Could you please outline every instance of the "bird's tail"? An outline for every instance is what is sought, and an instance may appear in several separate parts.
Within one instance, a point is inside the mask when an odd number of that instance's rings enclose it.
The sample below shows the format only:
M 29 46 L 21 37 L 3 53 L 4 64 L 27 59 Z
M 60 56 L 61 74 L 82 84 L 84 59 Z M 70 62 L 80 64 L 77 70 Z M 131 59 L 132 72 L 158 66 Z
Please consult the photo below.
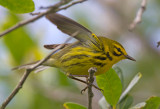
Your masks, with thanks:
M 12 70 L 16 70 L 25 69 L 29 69 L 34 67 L 35 65 L 36 64 L 40 61 L 36 61 L 28 64 L 26 64 L 12 68 Z M 34 71 L 36 73 L 44 70 L 50 67 L 48 66 L 41 65 L 37 67 Z

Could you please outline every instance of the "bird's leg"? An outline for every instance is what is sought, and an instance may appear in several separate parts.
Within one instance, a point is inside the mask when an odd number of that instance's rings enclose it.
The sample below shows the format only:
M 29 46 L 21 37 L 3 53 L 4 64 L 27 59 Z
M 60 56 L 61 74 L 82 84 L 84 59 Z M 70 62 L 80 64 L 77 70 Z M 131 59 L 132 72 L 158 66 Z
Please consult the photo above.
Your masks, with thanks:
M 87 88 L 88 90 L 88 85 L 83 89 L 81 90 L 81 94 L 84 94 L 82 93 L 86 91 Z M 92 86 L 93 86 L 93 85 L 92 84 Z
M 83 92 L 85 92 L 87 88 L 88 90 L 89 81 L 87 76 L 86 78 L 86 82 L 88 83 L 86 87 L 85 88 L 81 90 L 81 94 L 83 94 Z M 92 86 L 93 86 L 93 85 L 92 84 Z
M 89 84 L 88 81 L 88 75 L 77 75 L 67 74 L 68 77 L 77 81 L 87 84 L 87 86 L 83 89 L 81 90 L 81 94 L 82 93 L 87 89 Z M 101 91 L 103 91 L 103 90 L 96 86 L 97 85 L 92 84 L 93 87 Z M 82 80 L 78 78 L 75 77 L 86 77 L 86 81 Z

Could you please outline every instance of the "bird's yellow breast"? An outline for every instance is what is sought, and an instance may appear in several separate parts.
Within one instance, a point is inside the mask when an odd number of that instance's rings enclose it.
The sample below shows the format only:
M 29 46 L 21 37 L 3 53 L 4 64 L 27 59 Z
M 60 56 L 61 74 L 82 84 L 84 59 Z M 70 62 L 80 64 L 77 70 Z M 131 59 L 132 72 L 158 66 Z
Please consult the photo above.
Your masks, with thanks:
M 112 53 L 108 51 L 106 52 L 102 51 L 98 51 L 98 52 L 93 50 L 89 48 L 87 48 L 83 46 L 78 46 L 71 49 L 60 57 L 56 59 L 55 63 L 54 61 L 54 66 L 56 66 L 61 69 L 65 72 L 74 75 L 88 75 L 88 69 L 92 67 L 96 67 L 97 68 L 97 72 L 94 74 L 97 75 L 104 73 L 109 70 L 112 66 L 114 64 L 118 61 L 112 54 Z

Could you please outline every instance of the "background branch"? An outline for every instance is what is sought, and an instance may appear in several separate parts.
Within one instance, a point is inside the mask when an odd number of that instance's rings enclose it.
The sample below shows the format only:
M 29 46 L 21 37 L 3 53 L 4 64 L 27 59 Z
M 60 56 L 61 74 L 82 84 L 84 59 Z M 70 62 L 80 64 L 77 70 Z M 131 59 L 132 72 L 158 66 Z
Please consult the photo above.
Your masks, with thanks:
M 142 21 L 142 15 L 144 12 L 146 8 L 147 0 L 142 0 L 141 6 L 138 11 L 134 20 L 130 25 L 129 27 L 129 31 L 132 31 L 136 26 L 138 24 Z
M 160 45 L 160 41 L 158 42 L 157 43 L 157 49 Z
M 29 75 L 31 71 L 27 69 L 26 70 L 19 82 L 15 88 L 8 97 L 2 104 L 0 108 L 1 109 L 5 109 L 5 108 L 8 104 L 19 91 L 22 87 L 25 81 Z
M 39 66 L 43 64 L 45 62 L 56 52 L 58 52 L 56 51 L 64 47 L 65 46 L 65 43 L 66 43 L 70 40 L 72 40 L 70 39 L 78 34 L 78 32 L 76 32 L 72 35 L 71 36 L 73 37 L 69 37 L 64 43 L 64 44 L 62 44 L 58 46 L 47 56 L 43 59 L 37 63 L 31 68 L 27 69 L 26 70 L 24 74 L 20 80 L 20 81 L 15 88 L 11 93 L 2 104 L 2 107 L 1 105 L 0 109 L 5 109 L 5 108 L 8 104 L 14 97 L 19 91 L 22 87 L 27 78 L 32 71 L 34 71 L 34 69 L 35 69 Z
M 8 29 L 1 33 L 0 32 L 0 37 L 1 37 L 10 32 L 16 29 L 32 22 L 33 22 L 47 14 L 51 12 L 55 13 L 56 12 L 61 10 L 66 9 L 76 4 L 81 3 L 87 0 L 80 0 L 73 2 L 70 4 L 68 4 L 68 5 L 61 8 L 60 7 L 66 4 L 71 1 L 73 0 L 61 0 L 61 1 L 54 5 L 50 7 L 47 11 L 40 13 L 35 17 L 28 20 L 22 21 L 16 24 Z M 34 14 L 33 12 L 32 14 Z

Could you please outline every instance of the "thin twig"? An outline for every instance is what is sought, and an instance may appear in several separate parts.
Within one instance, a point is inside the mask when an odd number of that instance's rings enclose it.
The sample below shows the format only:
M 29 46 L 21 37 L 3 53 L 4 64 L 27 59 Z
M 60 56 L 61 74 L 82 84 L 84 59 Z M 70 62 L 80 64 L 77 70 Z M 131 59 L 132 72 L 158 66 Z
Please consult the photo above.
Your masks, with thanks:
M 142 19 L 142 15 L 144 12 L 146 8 L 147 2 L 147 0 L 142 0 L 141 6 L 138 11 L 134 20 L 130 25 L 129 27 L 129 31 L 131 31 L 135 28 L 137 24 L 141 23 Z
M 92 85 L 94 81 L 94 73 L 98 70 L 94 67 L 93 67 L 88 70 L 89 74 L 89 76 L 88 83 L 89 81 L 88 90 L 88 109 L 92 109 L 92 99 L 94 95 L 92 91 Z
M 84 2 L 84 1 L 88 1 L 86 0 L 81 0 L 73 2 L 72 3 L 64 7 L 58 9 L 60 10 L 64 10 L 72 6 L 73 5 Z
M 19 82 L 15 88 L 7 98 L 2 104 L 0 108 L 1 109 L 5 109 L 8 104 L 19 91 L 22 87 L 25 81 L 29 75 L 31 71 L 30 70 L 26 70 Z
M 37 16 L 28 20 L 22 21 L 16 24 L 10 28 L 1 33 L 0 36 L 1 37 L 10 32 L 18 28 L 23 26 L 36 20 L 40 18 L 45 15 L 51 11 L 51 9 L 50 9 L 46 11 L 42 13 L 41 13 Z M 59 8 L 57 7 L 61 6 L 61 2 L 59 2 L 53 6 L 56 8 Z
M 31 68 L 27 69 L 26 70 L 21 79 L 20 80 L 20 81 L 11 93 L 2 104 L 0 108 L 1 109 L 5 109 L 8 104 L 14 97 L 19 91 L 22 87 L 27 78 L 31 72 L 39 66 L 43 64 L 45 62 L 56 52 L 58 52 L 56 51 L 64 47 L 65 46 L 65 43 L 66 43 L 70 40 L 72 40 L 70 39 L 78 34 L 78 32 L 74 32 L 76 33 L 72 33 L 74 34 L 70 36 L 73 36 L 69 38 L 64 42 L 64 44 L 62 44 L 58 46 L 47 56 L 36 64 Z
M 32 18 L 28 20 L 22 21 L 18 23 L 6 30 L 1 33 L 0 32 L 0 37 L 1 37 L 10 32 L 18 28 L 30 23 L 36 21 L 38 19 L 51 12 L 55 12 L 54 13 L 58 11 L 66 9 L 76 4 L 81 3 L 87 0 L 81 0 L 73 2 L 70 4 L 61 8 L 60 9 L 61 6 L 66 4 L 67 3 L 69 2 L 67 1 L 68 2 L 63 2 L 66 0 L 61 0 L 61 1 L 54 5 L 46 11 L 38 14 L 37 16 Z M 69 0 L 71 1 L 73 0 Z
M 38 13 L 30 13 L 31 16 L 32 14 L 32 16 L 41 14 L 41 12 L 36 12 Z

